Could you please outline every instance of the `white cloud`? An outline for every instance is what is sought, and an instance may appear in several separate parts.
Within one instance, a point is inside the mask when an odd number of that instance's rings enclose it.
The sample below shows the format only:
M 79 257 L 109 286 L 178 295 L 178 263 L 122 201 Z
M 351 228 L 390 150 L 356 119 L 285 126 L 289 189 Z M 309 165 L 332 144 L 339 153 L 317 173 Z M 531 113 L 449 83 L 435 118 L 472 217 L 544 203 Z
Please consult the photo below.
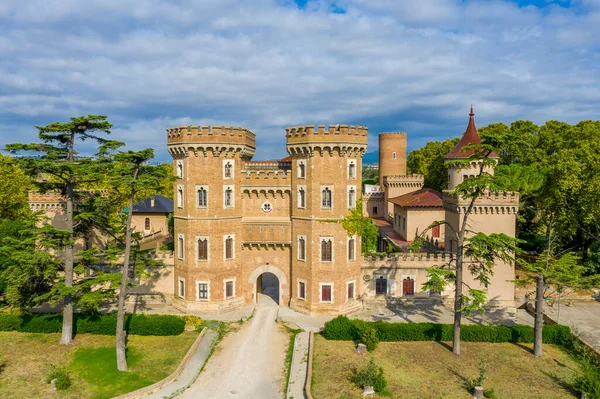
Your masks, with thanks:
M 335 3 L 347 11 L 343 14 L 328 13 L 330 2 L 311 0 L 304 10 L 279 0 L 235 1 L 180 1 L 154 0 L 146 2 L 115 0 L 93 1 L 4 1 L 0 7 L 0 22 L 4 27 L 0 43 L 0 145 L 16 140 L 14 130 L 25 140 L 35 139 L 34 126 L 86 113 L 106 114 L 115 125 L 114 136 L 135 148 L 154 146 L 162 160 L 167 160 L 165 128 L 179 124 L 221 124 L 246 126 L 258 133 L 258 158 L 285 156 L 283 129 L 288 125 L 316 123 L 368 123 L 373 135 L 382 130 L 408 130 L 410 146 L 421 145 L 424 137 L 444 138 L 462 132 L 470 103 L 475 105 L 479 125 L 494 121 L 527 118 L 542 124 L 546 119 L 576 120 L 597 117 L 599 73 L 600 8 L 588 0 L 575 4 L 578 12 L 552 4 L 542 9 L 531 6 L 521 8 L 509 1 L 391 1 L 346 0 Z

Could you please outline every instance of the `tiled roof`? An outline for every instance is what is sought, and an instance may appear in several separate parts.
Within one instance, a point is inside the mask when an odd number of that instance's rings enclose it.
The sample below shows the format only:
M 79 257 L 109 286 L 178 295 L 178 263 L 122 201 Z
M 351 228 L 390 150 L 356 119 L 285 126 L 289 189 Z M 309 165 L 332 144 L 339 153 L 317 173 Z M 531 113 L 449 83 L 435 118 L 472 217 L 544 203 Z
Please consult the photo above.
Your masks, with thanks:
M 153 195 L 155 196 L 148 197 L 141 201 L 133 205 L 133 213 L 168 213 L 172 212 L 174 208 L 172 200 L 161 195 Z M 151 206 L 152 201 L 151 198 L 154 197 L 154 207 Z
M 443 207 L 442 198 L 442 193 L 432 189 L 428 188 L 423 188 L 419 190 L 411 193 L 388 199 L 388 201 L 401 206 L 406 207 Z
M 444 158 L 447 159 L 466 159 L 470 157 L 476 153 L 476 150 L 474 149 L 463 150 L 464 147 L 471 144 L 477 144 L 481 143 L 481 139 L 477 131 L 474 121 L 474 114 L 472 106 L 469 116 L 470 116 L 469 122 L 466 130 L 463 135 L 461 139 Z M 487 158 L 500 158 L 492 152 Z

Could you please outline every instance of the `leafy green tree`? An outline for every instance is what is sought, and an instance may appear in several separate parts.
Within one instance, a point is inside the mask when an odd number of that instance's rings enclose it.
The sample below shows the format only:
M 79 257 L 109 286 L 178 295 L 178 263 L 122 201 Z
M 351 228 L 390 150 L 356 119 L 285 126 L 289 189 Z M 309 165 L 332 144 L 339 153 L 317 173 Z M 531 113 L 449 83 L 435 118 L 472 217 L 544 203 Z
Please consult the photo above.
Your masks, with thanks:
M 363 253 L 375 252 L 377 248 L 377 242 L 379 234 L 378 228 L 370 218 L 364 217 L 363 213 L 362 198 L 357 199 L 356 207 L 342 220 L 342 225 L 350 237 L 351 236 L 355 235 L 361 237 L 361 249 Z
M 126 218 L 123 225 L 125 231 L 123 264 L 121 276 L 121 284 L 119 289 L 117 315 L 116 342 L 117 366 L 120 371 L 128 371 L 126 355 L 126 334 L 124 328 L 125 302 L 127 291 L 129 270 L 134 255 L 140 248 L 136 244 L 131 224 L 133 208 L 137 194 L 149 190 L 155 191 L 164 187 L 164 182 L 169 182 L 169 171 L 160 165 L 156 166 L 147 164 L 154 156 L 154 152 L 151 148 L 140 151 L 119 152 L 112 157 L 114 161 L 111 165 L 109 179 L 115 189 L 114 196 L 126 196 L 128 200 L 128 209 Z
M 444 158 L 458 142 L 459 138 L 445 140 L 444 142 L 436 141 L 426 143 L 425 147 L 410 152 L 407 159 L 407 167 L 410 173 L 424 175 L 424 186 L 438 191 L 442 191 L 446 189 L 448 180 L 447 169 Z
M 454 312 L 453 353 L 460 354 L 460 332 L 463 312 L 468 314 L 476 310 L 483 310 L 487 299 L 486 290 L 470 287 L 464 282 L 463 274 L 466 267 L 473 277 L 477 281 L 485 288 L 489 285 L 495 263 L 499 261 L 509 263 L 514 262 L 514 253 L 518 250 L 516 238 L 500 233 L 487 234 L 468 230 L 469 218 L 478 199 L 483 196 L 489 191 L 499 191 L 503 190 L 492 174 L 486 173 L 486 167 L 492 167 L 496 166 L 496 160 L 488 157 L 497 148 L 498 140 L 490 139 L 489 141 L 466 146 L 464 150 L 475 149 L 474 155 L 467 159 L 449 161 L 447 165 L 468 168 L 474 162 L 480 167 L 477 175 L 464 181 L 456 186 L 449 194 L 468 200 L 468 206 L 462 217 L 460 226 L 456 227 L 446 221 L 439 221 L 435 222 L 421 233 L 413 243 L 411 249 L 419 249 L 423 244 L 426 233 L 435 226 L 444 224 L 457 243 L 457 247 L 454 258 L 442 265 L 428 269 L 428 282 L 422 285 L 424 289 L 441 291 L 449 284 L 453 284 L 455 289 Z M 469 290 L 465 294 L 464 289 Z
M 64 265 L 64 278 L 53 287 L 53 294 L 63 298 L 63 323 L 61 343 L 68 344 L 72 342 L 73 332 L 73 305 L 77 298 L 78 291 L 74 286 L 74 244 L 79 221 L 73 205 L 78 197 L 77 189 L 81 186 L 101 179 L 98 175 L 94 173 L 94 159 L 80 157 L 75 147 L 83 141 L 90 140 L 103 145 L 109 140 L 97 134 L 109 134 L 112 126 L 105 116 L 89 115 L 87 116 L 73 117 L 68 123 L 55 122 L 45 126 L 37 126 L 40 142 L 29 144 L 9 144 L 5 148 L 12 153 L 19 153 L 34 156 L 18 158 L 20 165 L 27 174 L 36 179 L 34 184 L 41 192 L 56 191 L 63 195 L 66 201 L 66 229 L 70 234 L 70 239 L 66 241 L 63 251 Z M 82 254 L 83 263 L 93 260 L 93 255 L 89 252 Z M 81 281 L 83 285 L 91 284 L 89 280 Z
M 63 269 L 63 264 L 57 254 L 70 238 L 68 232 L 59 230 L 48 224 L 43 224 L 42 217 L 38 214 L 34 214 L 27 217 L 15 220 L 5 219 L 0 220 L 0 286 L 5 300 L 9 305 L 23 309 L 27 309 L 37 304 L 37 300 L 40 296 L 49 292 L 58 275 Z
M 0 154 L 0 219 L 16 219 L 30 215 L 30 210 L 28 204 L 28 190 L 30 186 L 29 179 L 17 164 L 11 160 L 11 158 Z

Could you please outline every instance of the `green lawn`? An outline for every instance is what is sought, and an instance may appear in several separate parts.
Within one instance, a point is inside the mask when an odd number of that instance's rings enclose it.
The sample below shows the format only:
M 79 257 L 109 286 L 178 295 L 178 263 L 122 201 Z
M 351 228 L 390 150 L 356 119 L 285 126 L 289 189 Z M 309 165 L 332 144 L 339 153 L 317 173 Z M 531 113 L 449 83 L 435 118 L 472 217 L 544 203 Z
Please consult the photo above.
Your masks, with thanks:
M 173 372 L 197 336 L 197 332 L 187 332 L 178 336 L 157 337 L 151 336 L 129 336 L 128 353 L 129 372 L 120 372 L 116 370 L 115 337 L 84 334 L 76 336 L 72 346 L 59 345 L 60 334 L 36 334 L 12 332 L 0 332 L 0 396 L 4 398 L 110 398 L 151 384 L 164 378 Z M 52 364 L 68 369 L 73 380 L 73 386 L 64 392 L 54 392 L 45 381 L 45 377 Z
M 477 377 L 480 359 L 484 362 L 487 372 L 486 389 L 493 388 L 499 399 L 518 398 L 576 398 L 569 385 L 580 367 L 568 355 L 556 347 L 549 345 L 544 346 L 545 357 L 535 358 L 531 352 L 532 344 L 488 343 L 462 342 L 460 356 L 453 355 L 446 344 L 437 342 L 382 342 L 372 354 L 356 354 L 353 341 L 328 341 L 319 335 L 315 335 L 313 367 L 312 393 L 315 399 L 340 399 L 361 398 L 361 390 L 350 381 L 354 371 L 367 363 L 372 355 L 377 363 L 383 366 L 389 390 L 394 398 L 471 398 L 463 386 L 464 380 Z

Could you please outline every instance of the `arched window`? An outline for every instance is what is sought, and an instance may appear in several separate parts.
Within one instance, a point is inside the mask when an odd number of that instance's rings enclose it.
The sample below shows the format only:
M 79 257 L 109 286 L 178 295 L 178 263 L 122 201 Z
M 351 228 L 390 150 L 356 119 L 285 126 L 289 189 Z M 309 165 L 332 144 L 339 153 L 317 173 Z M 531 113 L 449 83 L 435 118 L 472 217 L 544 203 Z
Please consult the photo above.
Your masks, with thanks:
M 148 218 L 145 218 L 145 225 L 144 229 L 147 230 L 147 231 L 151 229 L 151 227 L 150 218 L 146 217 Z
M 306 192 L 304 188 L 305 187 L 300 187 L 298 191 L 298 207 L 301 208 L 305 208 L 306 204 Z
M 232 177 L 232 170 L 233 166 L 231 162 L 227 162 L 224 167 L 224 176 L 227 180 L 228 179 Z
M 198 260 L 208 260 L 208 239 L 206 238 L 199 238 L 198 241 Z
M 321 261 L 326 262 L 332 261 L 332 239 L 330 238 L 322 238 L 321 245 Z
M 350 237 L 348 241 L 348 261 L 354 261 L 355 259 L 355 241 L 354 237 Z
M 304 162 L 299 162 L 298 165 L 298 178 L 305 178 L 306 176 L 306 166 Z
M 207 205 L 207 192 L 205 188 L 203 187 L 198 190 L 198 206 L 201 207 L 206 207 Z
M 356 189 L 355 191 L 354 187 L 351 187 L 348 192 L 348 208 L 354 208 L 356 205 Z
M 409 277 L 406 277 L 403 281 L 403 295 L 414 295 L 414 280 Z
M 388 279 L 383 276 L 379 276 L 379 277 L 375 279 L 375 287 L 376 295 L 383 295 L 387 294 L 387 280 Z
M 354 162 L 350 162 L 349 166 L 348 167 L 348 175 L 349 179 L 355 179 L 356 177 L 356 166 Z
M 304 237 L 302 236 L 300 236 L 298 240 L 298 259 L 301 260 L 305 260 L 306 256 L 306 242 Z
M 392 155 L 392 159 L 396 159 L 396 152 L 393 152 Z
M 327 187 L 325 187 L 322 191 L 322 207 L 325 208 L 331 208 L 332 206 L 332 194 L 331 190 Z
M 233 259 L 234 257 L 234 251 L 233 238 L 230 236 L 226 238 L 225 243 L 225 258 L 228 259 Z
M 231 188 L 227 188 L 225 191 L 225 195 L 224 204 L 225 207 L 232 207 L 233 201 L 233 192 Z

